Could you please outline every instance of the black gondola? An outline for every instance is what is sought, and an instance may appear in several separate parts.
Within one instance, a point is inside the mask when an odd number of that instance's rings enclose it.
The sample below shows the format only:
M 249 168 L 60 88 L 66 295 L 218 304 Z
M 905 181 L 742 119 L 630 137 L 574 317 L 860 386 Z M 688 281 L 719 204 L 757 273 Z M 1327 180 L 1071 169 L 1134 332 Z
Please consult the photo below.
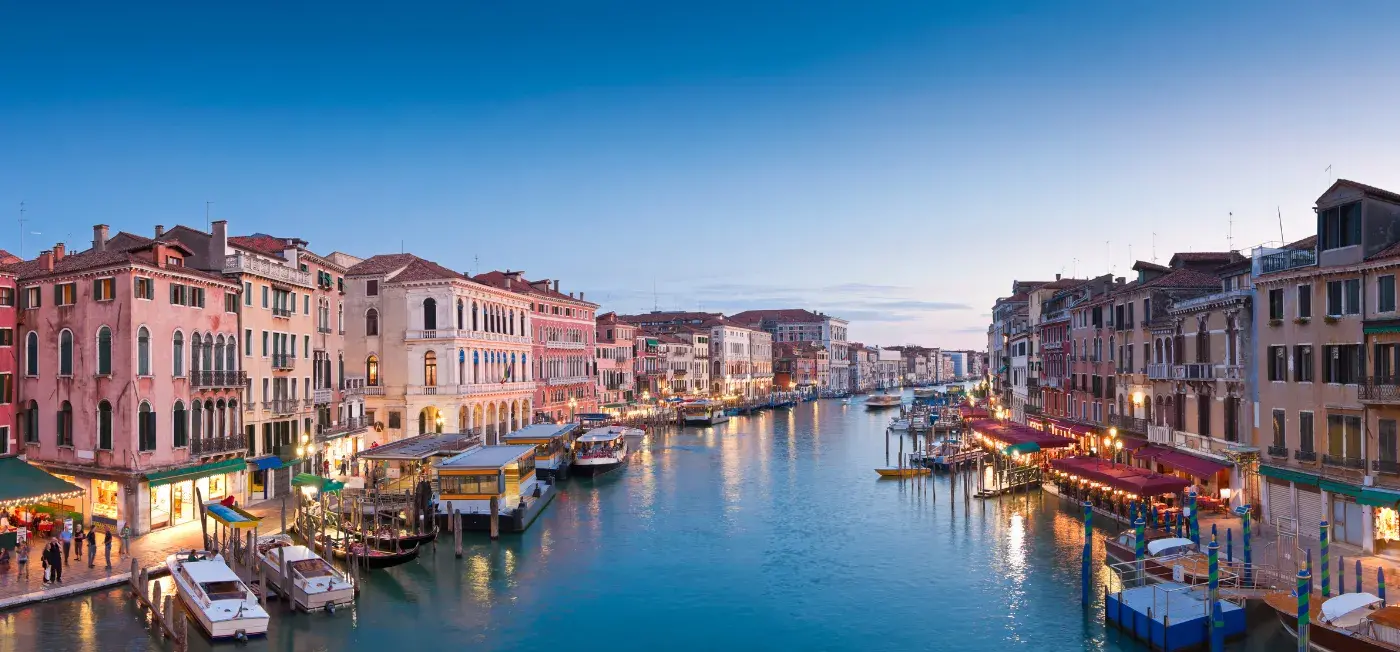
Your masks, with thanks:
M 435 524 L 430 532 L 419 534 L 413 534 L 401 529 L 397 539 L 391 536 L 389 528 L 381 528 L 365 537 L 373 547 L 380 550 L 391 551 L 395 550 L 395 541 L 397 541 L 399 549 L 422 544 L 436 539 L 439 533 L 439 527 Z
M 358 563 L 362 563 L 369 568 L 374 569 L 386 568 L 409 562 L 417 557 L 421 546 L 415 545 L 400 552 L 385 551 L 365 546 L 359 543 L 350 543 L 349 548 L 354 551 Z M 330 547 L 335 559 L 349 563 L 349 554 L 345 547 L 339 541 L 332 539 Z

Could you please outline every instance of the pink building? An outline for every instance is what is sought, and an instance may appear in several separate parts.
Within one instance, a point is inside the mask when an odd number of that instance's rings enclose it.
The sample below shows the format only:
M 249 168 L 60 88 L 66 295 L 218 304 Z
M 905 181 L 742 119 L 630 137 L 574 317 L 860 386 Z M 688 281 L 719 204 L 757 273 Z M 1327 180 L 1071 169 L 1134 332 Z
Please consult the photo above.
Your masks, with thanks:
M 94 226 L 93 249 L 69 255 L 62 242 L 33 260 L 8 267 L 18 278 L 22 379 L 19 385 L 21 449 L 30 461 L 87 492 L 67 508 L 83 514 L 88 523 L 129 523 L 137 534 L 195 519 L 195 489 L 206 499 L 243 495 L 245 437 L 240 436 L 242 383 L 201 383 L 189 372 L 193 369 L 238 370 L 237 333 L 239 286 L 217 275 L 184 266 L 192 251 L 174 240 L 154 240 L 122 232 L 108 240 L 106 225 Z
M 634 367 L 636 326 L 620 319 L 616 313 L 610 312 L 596 317 L 596 343 L 597 379 L 600 407 L 604 409 L 618 409 L 635 399 Z
M 15 426 L 15 394 L 14 378 L 18 363 L 18 357 L 15 337 L 17 288 L 16 275 L 7 269 L 0 269 L 0 457 L 19 454 L 18 430 Z M 7 264 L 20 261 L 0 249 L 0 264 Z
M 561 293 L 558 280 L 525 281 L 522 271 L 491 271 L 472 277 L 475 281 L 510 291 L 528 298 L 532 317 L 531 337 L 536 385 L 532 420 L 561 422 L 572 420 L 576 414 L 597 412 L 599 405 L 595 364 L 595 316 L 598 305 L 584 300 L 583 293 Z

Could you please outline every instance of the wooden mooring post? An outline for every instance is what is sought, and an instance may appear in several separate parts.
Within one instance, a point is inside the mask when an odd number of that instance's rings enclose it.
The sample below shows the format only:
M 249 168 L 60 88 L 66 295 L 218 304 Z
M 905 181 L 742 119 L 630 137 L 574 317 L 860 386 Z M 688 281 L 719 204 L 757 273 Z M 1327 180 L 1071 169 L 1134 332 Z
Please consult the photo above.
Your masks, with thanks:
M 463 555 L 462 538 L 462 522 L 460 510 L 457 510 L 452 513 L 451 520 L 454 539 L 454 552 L 456 557 L 460 559 Z
M 489 531 L 490 537 L 493 541 L 499 537 L 499 529 L 500 507 L 498 496 L 492 496 L 490 500 L 490 520 Z

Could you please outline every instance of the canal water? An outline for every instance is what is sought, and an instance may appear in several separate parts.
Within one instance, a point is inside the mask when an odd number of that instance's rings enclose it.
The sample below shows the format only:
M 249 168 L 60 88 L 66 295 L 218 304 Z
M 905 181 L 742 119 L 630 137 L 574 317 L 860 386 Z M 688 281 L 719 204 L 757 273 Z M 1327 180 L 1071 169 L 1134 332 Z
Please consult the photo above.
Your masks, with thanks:
M 374 650 L 381 652 L 438 649 L 509 650 L 923 650 L 1145 650 L 1102 623 L 1099 594 L 1088 617 L 1078 604 L 1082 526 L 1073 510 L 1048 493 L 966 504 L 961 493 L 952 501 L 947 478 L 918 481 L 879 480 L 872 469 L 885 463 L 888 413 L 827 400 L 729 421 L 717 427 L 654 434 L 630 466 L 598 480 L 571 480 L 528 532 L 494 541 L 473 534 L 461 560 L 454 557 L 449 536 L 413 563 L 371 574 L 358 605 L 331 615 L 287 614 L 274 602 L 272 631 L 266 640 L 212 646 L 192 627 L 192 650 Z M 113 590 L 0 614 L 0 651 L 164 650 L 123 591 Z M 1252 652 L 1292 648 L 1294 642 L 1272 622 L 1229 649 Z M 1103 574 L 1101 544 L 1093 568 Z M 898 451 L 898 438 L 890 438 L 890 456 Z

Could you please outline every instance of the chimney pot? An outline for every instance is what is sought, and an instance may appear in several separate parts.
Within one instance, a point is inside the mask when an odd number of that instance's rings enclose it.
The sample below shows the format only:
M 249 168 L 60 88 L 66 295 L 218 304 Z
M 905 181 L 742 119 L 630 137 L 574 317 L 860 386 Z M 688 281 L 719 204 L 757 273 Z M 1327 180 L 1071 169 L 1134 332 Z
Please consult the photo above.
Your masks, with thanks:
M 559 289 L 559 282 L 560 281 L 556 280 L 553 283 L 553 291 L 558 293 Z
M 64 243 L 60 242 L 55 245 L 53 252 L 53 256 L 55 261 L 62 260 L 66 252 L 66 248 Z
M 1057 273 L 1056 275 L 1055 273 L 1055 280 L 1057 281 L 1061 280 L 1061 274 Z
M 155 227 L 155 238 L 159 239 L 159 238 L 163 237 L 164 233 L 164 229 L 163 225 L 157 224 Z
M 104 253 L 108 234 L 108 226 L 104 224 L 99 224 L 93 226 L 93 252 Z
M 224 265 L 225 256 L 227 249 L 227 220 L 216 220 L 211 223 L 211 237 L 209 242 L 207 255 L 209 259 L 206 265 L 209 269 L 222 270 Z
M 45 250 L 40 252 L 39 259 L 42 268 L 47 271 L 52 271 L 54 268 L 53 254 L 52 250 Z
M 581 291 L 579 293 L 579 299 L 582 300 L 584 299 L 584 293 L 585 292 Z

